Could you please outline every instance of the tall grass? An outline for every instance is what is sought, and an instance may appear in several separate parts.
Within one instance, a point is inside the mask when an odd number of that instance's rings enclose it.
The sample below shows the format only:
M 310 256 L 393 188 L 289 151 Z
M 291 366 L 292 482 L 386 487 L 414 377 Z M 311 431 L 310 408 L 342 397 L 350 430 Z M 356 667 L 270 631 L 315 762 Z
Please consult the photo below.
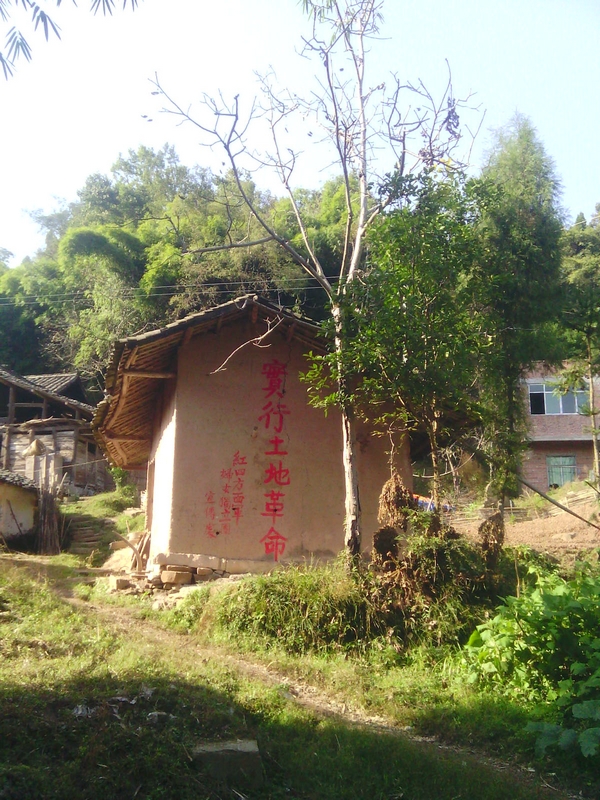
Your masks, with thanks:
M 341 562 L 317 568 L 294 567 L 238 583 L 232 591 L 219 595 L 216 616 L 217 622 L 232 635 L 256 641 L 275 641 L 288 652 L 299 653 L 344 650 L 367 646 L 368 642 L 383 633 L 383 623 L 365 592 L 361 583 L 348 574 Z

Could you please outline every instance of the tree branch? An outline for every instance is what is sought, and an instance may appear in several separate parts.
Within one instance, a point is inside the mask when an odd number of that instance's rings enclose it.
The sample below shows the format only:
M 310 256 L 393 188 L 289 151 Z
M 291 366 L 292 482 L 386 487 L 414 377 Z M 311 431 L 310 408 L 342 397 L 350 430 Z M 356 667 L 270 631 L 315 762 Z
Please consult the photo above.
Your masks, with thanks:
M 248 345 L 252 345 L 263 348 L 270 347 L 270 345 L 262 345 L 261 342 L 273 332 L 284 320 L 280 317 L 272 327 L 272 321 L 268 319 L 267 324 L 268 328 L 265 333 L 255 338 L 245 342 L 234 350 L 217 369 L 213 370 L 208 374 L 212 375 L 225 370 L 227 364 L 237 353 Z

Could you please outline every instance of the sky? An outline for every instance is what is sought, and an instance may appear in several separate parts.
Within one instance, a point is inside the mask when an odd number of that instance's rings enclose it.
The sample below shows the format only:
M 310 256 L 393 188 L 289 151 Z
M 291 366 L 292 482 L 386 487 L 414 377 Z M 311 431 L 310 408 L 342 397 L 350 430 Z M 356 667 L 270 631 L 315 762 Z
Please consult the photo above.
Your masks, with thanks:
M 161 110 L 165 101 L 153 94 L 152 79 L 158 74 L 161 85 L 184 106 L 195 110 L 203 94 L 238 95 L 245 108 L 259 92 L 256 75 L 273 71 L 279 84 L 299 92 L 311 91 L 315 65 L 300 56 L 301 37 L 310 31 L 298 0 L 141 0 L 136 11 L 117 9 L 112 17 L 92 16 L 88 0 L 79 0 L 78 7 L 44 0 L 61 28 L 61 40 L 46 41 L 39 31 L 28 36 L 34 54 L 31 63 L 19 61 L 15 75 L 6 82 L 0 74 L 0 247 L 13 252 L 11 267 L 43 246 L 43 236 L 27 212 L 38 210 L 48 213 L 77 198 L 77 192 L 91 173 L 108 173 L 118 156 L 143 145 L 157 149 L 167 142 L 175 147 L 183 163 L 221 168 L 219 155 L 202 145 L 200 133 Z M 372 43 L 367 65 L 367 79 L 373 86 L 394 73 L 403 81 L 422 82 L 436 95 L 445 87 L 449 62 L 456 96 L 474 95 L 471 104 L 481 108 L 464 120 L 474 128 L 486 112 L 471 157 L 472 171 L 480 169 L 491 141 L 491 131 L 507 124 L 516 112 L 529 117 L 554 164 L 563 187 L 562 204 L 568 221 L 582 211 L 589 219 L 600 196 L 600 160 L 596 151 L 600 124 L 600 0 L 418 0 L 384 0 L 380 40 Z M 305 152 L 297 172 L 298 184 L 315 189 L 332 174 L 328 159 L 308 137 L 299 135 L 294 144 Z M 258 184 L 278 194 L 278 183 L 266 174 L 257 176 Z M 15 13 L 12 23 L 30 31 L 27 21 Z M 10 26 L 0 26 L 1 39 Z

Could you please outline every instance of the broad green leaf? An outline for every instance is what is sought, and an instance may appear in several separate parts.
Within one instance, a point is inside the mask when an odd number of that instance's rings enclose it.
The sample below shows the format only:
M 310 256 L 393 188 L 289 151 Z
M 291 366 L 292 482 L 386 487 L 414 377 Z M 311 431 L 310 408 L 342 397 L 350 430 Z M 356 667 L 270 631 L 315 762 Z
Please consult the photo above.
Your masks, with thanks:
M 585 757 L 591 757 L 597 754 L 600 743 L 600 728 L 596 727 L 597 728 L 590 728 L 580 733 L 578 739 L 582 752 Z
M 569 749 L 576 745 L 578 739 L 577 732 L 572 729 L 563 729 L 558 739 L 557 745 L 563 750 Z
M 600 700 L 596 699 L 588 700 L 581 703 L 575 704 L 572 707 L 572 713 L 575 718 L 580 719 L 587 719 L 600 720 Z

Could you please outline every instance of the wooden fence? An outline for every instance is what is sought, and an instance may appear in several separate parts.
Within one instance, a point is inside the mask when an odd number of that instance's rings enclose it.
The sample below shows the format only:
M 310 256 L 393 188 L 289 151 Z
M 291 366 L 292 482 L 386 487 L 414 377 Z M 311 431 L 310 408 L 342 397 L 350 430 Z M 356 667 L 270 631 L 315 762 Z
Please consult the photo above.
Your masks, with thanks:
M 544 502 L 540 507 L 528 507 L 514 506 L 505 508 L 505 514 L 508 521 L 517 522 L 528 521 L 566 513 L 548 503 Z M 493 508 L 481 508 L 458 509 L 444 517 L 450 524 L 457 526 L 466 525 L 481 522 L 492 514 L 496 510 Z M 569 493 L 559 501 L 569 509 L 575 510 L 593 501 L 598 496 L 591 488 L 582 491 Z

